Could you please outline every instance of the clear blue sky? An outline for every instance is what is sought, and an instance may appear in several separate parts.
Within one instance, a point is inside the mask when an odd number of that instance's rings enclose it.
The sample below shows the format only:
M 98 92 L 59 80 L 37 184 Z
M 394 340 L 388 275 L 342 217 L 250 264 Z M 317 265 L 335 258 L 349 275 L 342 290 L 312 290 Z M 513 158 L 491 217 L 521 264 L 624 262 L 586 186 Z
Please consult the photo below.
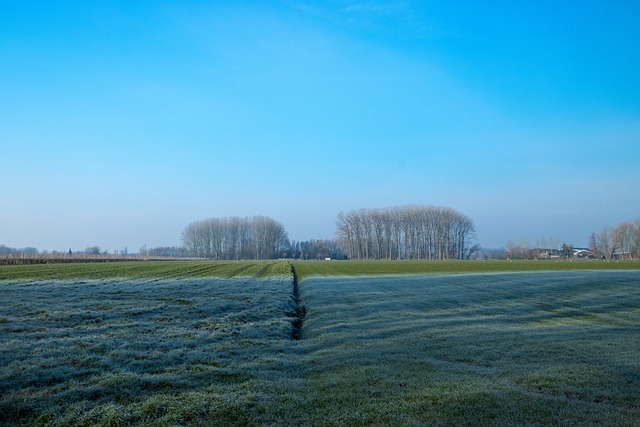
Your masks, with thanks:
M 481 245 L 500 248 L 509 240 L 551 238 L 585 246 L 590 232 L 640 217 L 640 3 L 636 1 L 532 2 L 490 1 L 224 1 L 112 1 L 108 2 L 1 0 L 0 11 L 0 244 L 51 250 L 83 249 L 94 244 L 108 250 L 180 244 L 180 233 L 189 222 L 210 217 L 267 215 L 283 223 L 292 239 L 332 238 L 338 211 L 415 204 L 451 207 L 473 218 Z

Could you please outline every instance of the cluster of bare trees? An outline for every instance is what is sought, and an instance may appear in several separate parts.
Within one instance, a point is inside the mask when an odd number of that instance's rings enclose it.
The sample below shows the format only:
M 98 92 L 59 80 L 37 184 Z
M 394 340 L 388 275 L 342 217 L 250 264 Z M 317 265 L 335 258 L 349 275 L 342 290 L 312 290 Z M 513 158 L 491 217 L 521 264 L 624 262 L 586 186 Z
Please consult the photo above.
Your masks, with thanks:
M 229 217 L 221 218 L 213 218 L 194 222 L 188 225 L 182 233 L 182 239 L 185 246 L 193 256 L 202 257 L 219 260 L 257 259 L 272 259 L 281 257 L 288 251 L 289 247 L 288 235 L 281 223 L 265 216 L 256 216 L 252 218 Z
M 302 259 L 306 260 L 311 259 L 325 259 L 329 258 L 334 259 L 345 259 L 345 255 L 339 243 L 331 239 L 312 239 L 307 241 L 292 241 L 289 256 L 294 259 Z
M 404 206 L 380 209 L 365 209 L 337 214 L 337 237 L 344 247 L 345 254 L 351 259 L 467 259 L 479 246 L 470 246 L 475 234 L 472 219 L 450 208 L 427 206 Z
M 522 238 L 516 241 L 515 243 L 511 240 L 506 243 L 503 256 L 508 259 L 512 260 L 525 259 L 541 259 L 556 258 L 561 256 L 560 244 L 560 240 L 553 237 L 546 238 L 542 237 L 535 242 L 535 247 L 532 247 L 532 243 L 526 238 Z M 563 242 L 561 247 L 566 248 L 573 247 Z
M 593 232 L 589 240 L 589 250 L 597 257 L 603 257 L 607 259 L 617 258 L 618 259 L 640 259 L 640 218 L 633 222 L 627 222 L 620 224 L 612 229 L 605 228 L 597 235 Z
M 5 254 L 0 254 L 0 265 L 40 264 L 67 263 L 105 262 L 112 262 L 135 261 L 144 260 L 149 258 L 140 257 L 132 255 L 125 256 L 117 255 L 112 255 L 103 253 L 97 254 L 90 254 L 82 252 L 71 253 L 65 252 L 52 252 L 45 251 L 37 253 L 27 253 Z
M 27 254 L 37 254 L 38 250 L 37 249 L 32 247 L 20 248 L 16 248 L 8 247 L 3 244 L 1 245 L 0 246 L 0 255 L 4 255 Z
M 189 251 L 186 247 L 168 246 L 163 246 L 147 248 L 147 246 L 145 245 L 139 249 L 139 256 L 144 257 L 155 257 L 178 258 L 184 258 L 191 257 L 191 253 Z

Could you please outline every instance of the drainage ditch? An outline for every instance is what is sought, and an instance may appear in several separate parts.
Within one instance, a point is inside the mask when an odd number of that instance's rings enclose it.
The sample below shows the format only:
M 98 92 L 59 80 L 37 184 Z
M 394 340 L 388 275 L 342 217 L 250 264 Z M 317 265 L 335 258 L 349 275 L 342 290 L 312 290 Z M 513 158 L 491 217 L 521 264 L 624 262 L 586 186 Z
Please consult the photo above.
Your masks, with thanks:
M 293 280 L 293 286 L 294 308 L 292 314 L 293 319 L 292 322 L 292 339 L 296 340 L 300 340 L 302 337 L 302 329 L 303 323 L 307 313 L 307 310 L 305 306 L 301 304 L 300 300 L 299 289 L 298 277 L 295 270 L 295 267 L 290 263 Z

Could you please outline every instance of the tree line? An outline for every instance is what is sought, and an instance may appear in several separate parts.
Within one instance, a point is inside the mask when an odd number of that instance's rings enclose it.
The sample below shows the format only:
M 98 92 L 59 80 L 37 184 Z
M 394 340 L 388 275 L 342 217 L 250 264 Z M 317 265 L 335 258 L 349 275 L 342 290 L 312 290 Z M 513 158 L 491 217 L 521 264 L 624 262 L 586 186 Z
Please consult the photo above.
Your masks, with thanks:
M 473 243 L 475 232 L 473 222 L 466 216 L 450 208 L 414 205 L 377 209 L 362 209 L 338 214 L 336 222 L 336 239 L 297 241 L 289 241 L 287 232 L 281 223 L 265 216 L 212 218 L 191 223 L 182 232 L 183 246 L 148 248 L 144 245 L 137 254 L 129 254 L 127 250 L 113 251 L 113 256 L 96 246 L 87 248 L 83 251 L 39 251 L 35 248 L 12 248 L 0 244 L 0 264 L 43 262 L 78 262 L 82 260 L 130 258 L 160 258 L 197 257 L 222 260 L 291 258 L 296 259 L 468 259 L 472 257 L 522 259 L 556 257 L 569 258 L 574 256 L 573 246 L 555 239 L 540 238 L 533 249 L 527 239 L 514 243 L 508 242 L 505 249 L 489 251 Z M 582 257 L 612 259 L 640 259 L 640 218 L 632 222 L 624 222 L 613 228 L 605 228 L 599 233 L 592 233 L 589 239 L 588 254 L 578 253 Z
M 0 246 L 0 255 L 4 255 L 27 254 L 37 254 L 38 250 L 37 249 L 32 247 L 20 248 L 16 248 L 8 247 L 3 244 L 1 245 Z
M 255 216 L 251 218 L 230 217 L 220 218 L 212 218 L 193 222 L 186 227 L 182 233 L 182 241 L 186 248 L 193 256 L 219 260 L 260 259 L 273 259 L 285 256 L 289 248 L 289 241 L 287 233 L 281 223 L 270 218 L 262 216 Z
M 562 243 L 562 251 L 560 244 L 561 240 L 551 237 L 548 238 L 542 237 L 532 244 L 528 238 L 522 238 L 514 242 L 510 240 L 506 244 L 501 258 L 505 258 L 510 260 L 543 259 L 558 257 L 568 257 L 573 247 L 565 242 Z
M 504 256 L 509 259 L 536 259 L 553 257 L 569 259 L 577 256 L 582 258 L 597 259 L 625 259 L 636 260 L 640 259 L 640 219 L 633 221 L 624 222 L 612 228 L 604 228 L 598 233 L 593 232 L 589 237 L 587 248 L 576 248 L 571 244 L 552 238 L 547 239 L 543 238 L 537 240 L 537 246 L 532 248 L 528 239 L 521 239 L 515 243 L 508 241 L 504 250 Z
M 167 246 L 151 247 L 149 248 L 145 245 L 139 249 L 139 256 L 146 257 L 154 257 L 177 258 L 187 258 L 193 256 L 190 252 L 186 247 L 182 246 L 181 247 L 175 246 Z
M 598 234 L 592 233 L 589 239 L 589 250 L 593 253 L 594 257 L 601 258 L 611 259 L 615 258 L 620 259 L 640 259 L 640 218 L 632 222 L 625 222 L 618 225 L 612 229 L 605 228 Z
M 345 259 L 345 254 L 343 249 L 337 241 L 332 239 L 312 239 L 307 241 L 292 241 L 289 249 L 288 257 L 295 259 L 309 260 L 320 259 L 325 259 L 329 258 L 334 259 Z
M 475 235 L 473 221 L 465 215 L 447 207 L 421 206 L 403 206 L 378 209 L 363 209 L 337 215 L 337 237 L 349 259 L 426 259 L 430 260 L 459 259 L 468 259 L 472 253 L 478 249 L 479 245 L 471 245 Z

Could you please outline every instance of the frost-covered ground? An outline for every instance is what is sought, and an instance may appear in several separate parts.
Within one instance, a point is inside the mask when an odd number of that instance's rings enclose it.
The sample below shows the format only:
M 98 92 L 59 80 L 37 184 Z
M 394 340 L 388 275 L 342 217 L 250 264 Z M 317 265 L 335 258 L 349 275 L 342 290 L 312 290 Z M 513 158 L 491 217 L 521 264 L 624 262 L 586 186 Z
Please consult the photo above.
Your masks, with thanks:
M 27 283 L 0 282 L 0 425 L 15 423 L 66 425 L 112 425 L 145 424 L 152 425 L 249 424 L 258 418 L 278 417 L 277 412 L 263 417 L 259 413 L 269 407 L 290 406 L 285 400 L 293 399 L 287 393 L 295 389 L 299 376 L 296 359 L 289 349 L 291 338 L 292 285 L 290 277 L 265 279 L 203 279 L 136 281 L 50 281 Z M 278 388 L 277 383 L 288 386 L 286 390 Z
M 640 272 L 575 272 L 308 278 L 299 283 L 301 302 L 307 309 L 300 341 L 291 338 L 294 301 L 291 278 L 198 278 L 135 280 L 0 281 L 0 425 L 23 423 L 30 425 L 386 425 L 640 425 Z
M 640 425 L 640 272 L 602 272 L 538 273 L 347 278 L 317 278 L 304 280 L 300 286 L 302 301 L 308 308 L 303 334 L 305 375 L 308 379 L 310 410 L 328 425 Z

